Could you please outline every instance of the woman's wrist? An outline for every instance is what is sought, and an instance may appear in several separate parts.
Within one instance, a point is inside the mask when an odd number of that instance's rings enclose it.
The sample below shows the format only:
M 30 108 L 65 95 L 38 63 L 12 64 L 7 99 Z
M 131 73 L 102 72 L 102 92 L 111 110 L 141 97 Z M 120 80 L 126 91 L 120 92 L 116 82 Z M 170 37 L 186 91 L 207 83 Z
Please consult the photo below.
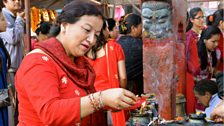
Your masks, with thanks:
M 89 94 L 88 96 L 91 106 L 93 107 L 94 111 L 97 111 L 103 108 L 104 107 L 104 103 L 102 99 L 102 92 L 101 91 L 93 94 Z

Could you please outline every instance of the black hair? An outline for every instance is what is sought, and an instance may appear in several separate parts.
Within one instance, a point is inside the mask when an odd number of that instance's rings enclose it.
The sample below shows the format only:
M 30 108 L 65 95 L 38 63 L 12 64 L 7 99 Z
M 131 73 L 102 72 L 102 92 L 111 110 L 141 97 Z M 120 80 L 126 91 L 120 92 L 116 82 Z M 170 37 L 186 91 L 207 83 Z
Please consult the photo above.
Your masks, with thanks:
M 217 27 L 212 26 L 208 26 L 207 28 L 202 30 L 201 36 L 197 44 L 199 58 L 200 58 L 201 69 L 203 70 L 207 68 L 208 60 L 208 56 L 206 46 L 204 41 L 206 38 L 206 40 L 210 39 L 213 35 L 220 34 L 221 34 L 221 32 L 219 28 Z M 212 65 L 213 67 L 216 66 L 217 62 L 216 53 L 216 51 L 212 51 L 214 52 L 211 52 L 212 58 Z
M 108 27 L 109 31 L 112 31 L 115 26 L 116 26 L 116 22 L 113 18 L 109 18 L 108 20 L 107 18 Z
M 194 89 L 197 93 L 198 91 L 198 94 L 202 96 L 205 95 L 206 92 L 208 92 L 212 95 L 213 95 L 218 92 L 218 88 L 217 83 L 214 82 L 214 81 L 207 79 L 203 79 L 201 80 L 195 84 Z
M 4 6 L 3 1 L 1 1 L 0 4 L 0 12 Z
M 188 16 L 188 24 L 186 28 L 186 32 L 187 32 L 193 27 L 193 23 L 189 20 L 192 18 L 193 20 L 198 13 L 199 12 L 203 12 L 201 8 L 197 7 L 196 7 L 194 8 L 193 8 L 189 11 Z
M 139 15 L 132 13 L 128 14 L 124 17 L 124 18 L 123 22 L 121 22 L 120 26 L 122 30 L 121 31 L 122 34 L 129 34 L 131 32 L 131 28 L 132 26 L 136 27 L 140 24 L 142 23 L 141 15 L 140 17 Z
M 40 32 L 45 35 L 48 35 L 50 31 L 50 29 L 52 25 L 50 22 L 46 22 L 42 21 L 44 22 L 39 23 L 37 29 L 36 28 L 35 32 L 38 36 Z
M 104 29 L 105 31 L 107 27 L 107 23 L 105 19 L 103 22 L 103 26 L 100 33 L 98 40 L 98 42 L 91 48 L 91 52 L 93 57 L 93 60 L 95 60 L 97 56 L 97 51 L 99 51 L 107 42 L 105 37 L 103 33 Z
M 101 16 L 103 20 L 104 19 L 103 15 L 101 11 L 97 6 L 95 3 L 85 0 L 73 0 L 73 1 L 66 5 L 64 7 L 61 13 L 57 18 L 56 24 L 52 26 L 50 33 L 53 36 L 57 36 L 60 32 L 60 24 L 64 22 L 67 23 L 73 24 L 80 20 L 80 16 L 81 17 L 85 15 L 94 16 Z
M 0 49 L 1 47 L 4 53 L 5 53 L 7 57 L 7 61 L 8 65 L 7 64 L 8 69 L 9 69 L 11 65 L 11 61 L 10 56 L 3 42 L 2 38 L 0 38 Z
M 219 22 L 222 21 L 224 21 L 224 12 L 223 14 L 224 10 L 224 9 L 220 9 L 216 11 L 215 11 L 213 15 L 211 16 L 213 16 L 213 20 L 210 21 L 212 25 L 218 27 L 219 26 Z

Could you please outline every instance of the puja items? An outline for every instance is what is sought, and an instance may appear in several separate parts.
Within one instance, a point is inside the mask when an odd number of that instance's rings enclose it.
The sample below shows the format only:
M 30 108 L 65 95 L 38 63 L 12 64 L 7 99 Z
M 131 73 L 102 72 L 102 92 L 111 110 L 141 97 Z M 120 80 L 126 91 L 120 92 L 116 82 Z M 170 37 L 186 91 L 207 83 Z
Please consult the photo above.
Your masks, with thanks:
M 147 95 L 147 98 L 146 95 L 142 95 L 142 97 L 139 97 L 136 104 L 128 109 L 129 111 L 130 109 L 130 117 L 127 123 L 127 126 L 146 126 L 152 121 L 153 117 L 159 116 L 158 115 L 158 105 L 157 101 L 155 97 L 155 95 Z
M 206 114 L 202 112 L 197 112 L 194 114 L 190 114 L 189 117 L 189 122 L 198 123 L 204 123 L 205 121 Z
M 133 111 L 130 113 L 130 117 L 131 116 L 128 121 L 128 125 L 126 126 L 147 126 L 152 119 L 152 111 L 148 110 L 143 110 L 145 111 L 139 112 L 141 111 L 137 109 Z
M 185 106 L 186 100 L 183 94 L 177 94 L 176 97 L 176 116 L 182 117 L 186 116 L 185 110 Z

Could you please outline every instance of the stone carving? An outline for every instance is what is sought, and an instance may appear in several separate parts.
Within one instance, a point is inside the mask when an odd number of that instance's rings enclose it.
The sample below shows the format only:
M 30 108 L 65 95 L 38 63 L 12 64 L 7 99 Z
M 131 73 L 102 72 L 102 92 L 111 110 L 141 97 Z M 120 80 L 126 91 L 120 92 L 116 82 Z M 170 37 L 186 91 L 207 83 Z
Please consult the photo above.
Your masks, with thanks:
M 171 6 L 170 4 L 166 2 L 156 1 L 147 1 L 142 4 L 142 8 L 143 24 L 143 30 L 144 36 L 145 38 L 158 39 L 170 37 L 172 34 L 172 24 L 171 20 L 172 16 L 171 10 Z

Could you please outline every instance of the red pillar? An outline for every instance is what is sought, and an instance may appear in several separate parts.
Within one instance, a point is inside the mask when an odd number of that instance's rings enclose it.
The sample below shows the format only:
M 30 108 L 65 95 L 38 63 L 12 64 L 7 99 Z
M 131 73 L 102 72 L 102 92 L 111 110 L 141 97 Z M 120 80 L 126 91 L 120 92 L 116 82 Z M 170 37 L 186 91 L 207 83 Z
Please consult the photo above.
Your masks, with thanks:
M 179 93 L 183 94 L 185 89 L 185 48 L 184 50 L 185 30 L 184 32 L 186 26 L 185 22 L 186 12 L 186 4 L 184 0 L 165 0 L 161 1 L 151 0 L 142 0 L 143 29 L 143 62 L 144 76 L 144 93 L 155 93 L 158 99 L 159 109 L 159 115 L 166 119 L 174 119 L 176 115 L 176 94 Z M 162 13 L 168 13 L 164 15 L 171 17 L 166 18 L 159 18 L 163 15 Z M 169 8 L 164 12 L 164 8 Z M 167 24 L 162 22 L 167 22 L 168 26 Z

